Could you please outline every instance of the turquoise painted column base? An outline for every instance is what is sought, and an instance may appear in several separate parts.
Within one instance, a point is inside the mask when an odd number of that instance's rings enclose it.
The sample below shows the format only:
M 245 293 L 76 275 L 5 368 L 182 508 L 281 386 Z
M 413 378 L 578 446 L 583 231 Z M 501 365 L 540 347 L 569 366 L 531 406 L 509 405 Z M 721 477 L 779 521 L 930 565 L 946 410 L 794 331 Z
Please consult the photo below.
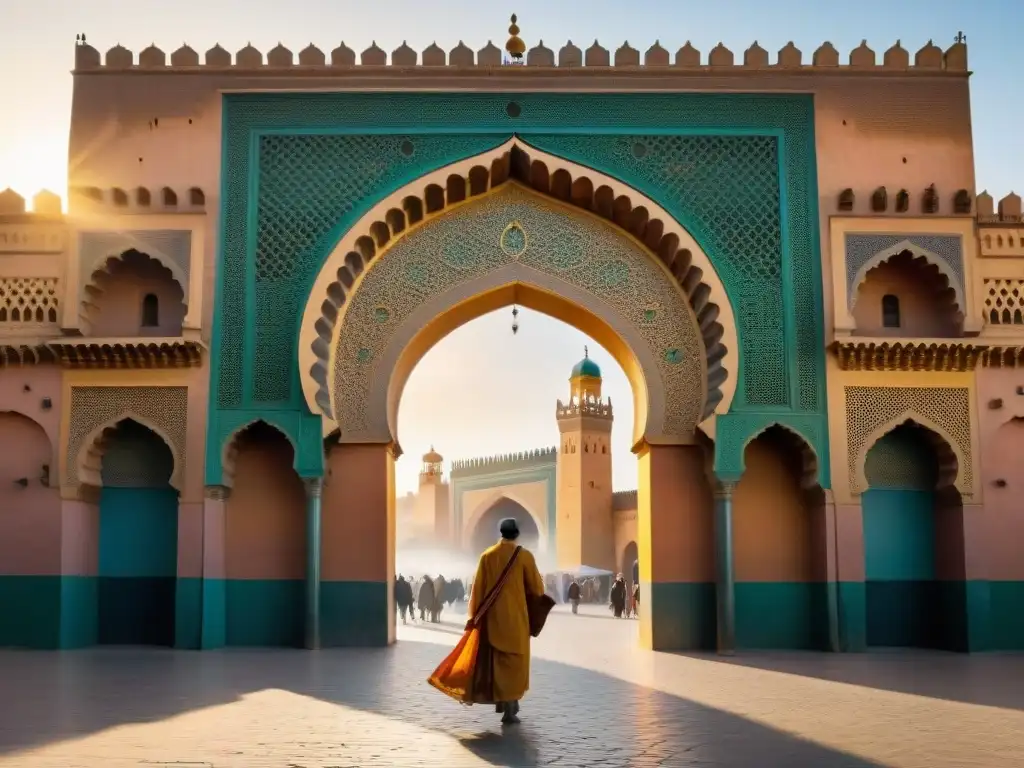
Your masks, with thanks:
M 640 612 L 651 611 L 652 633 L 652 649 L 660 651 L 712 651 L 717 648 L 716 615 L 717 607 L 715 583 L 659 582 L 648 584 L 641 581 Z
M 380 647 L 389 645 L 388 604 L 388 586 L 386 582 L 340 581 L 322 581 L 320 588 L 320 647 Z
M 866 590 L 864 581 L 840 581 L 837 586 L 837 592 L 840 650 L 844 652 L 864 652 L 867 647 L 866 624 Z
M 1002 651 L 1024 651 L 1024 581 L 989 581 L 991 633 L 991 650 Z
M 194 577 L 177 579 L 175 627 L 175 648 L 189 650 L 221 648 L 225 645 L 225 613 L 226 585 L 224 579 L 204 579 Z

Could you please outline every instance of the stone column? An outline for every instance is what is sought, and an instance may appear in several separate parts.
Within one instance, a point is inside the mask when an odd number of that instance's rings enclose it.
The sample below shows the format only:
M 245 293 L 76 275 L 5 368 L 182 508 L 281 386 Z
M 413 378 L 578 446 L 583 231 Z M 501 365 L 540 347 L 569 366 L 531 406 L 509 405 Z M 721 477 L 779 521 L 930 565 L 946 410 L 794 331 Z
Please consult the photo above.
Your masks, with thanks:
M 704 450 L 699 445 L 644 445 L 638 452 L 638 488 L 637 539 L 640 569 L 640 640 L 642 647 L 657 650 L 709 650 L 715 648 L 715 599 L 713 499 L 706 475 Z
M 342 444 L 330 448 L 326 461 L 328 469 L 322 504 L 322 566 L 320 592 L 321 643 L 323 647 L 348 646 L 374 647 L 388 645 L 395 640 L 395 622 L 392 589 L 395 567 L 395 526 L 394 451 L 390 444 Z
M 307 649 L 320 649 L 320 585 L 321 563 L 321 508 L 322 478 L 310 478 L 305 480 L 307 498 L 306 507 L 306 539 L 307 543 L 305 588 L 306 608 L 305 631 L 305 645 Z
M 835 531 L 833 547 L 835 551 L 836 565 L 838 627 L 839 647 L 842 652 L 860 652 L 866 649 L 866 603 L 865 558 L 863 531 L 863 512 L 859 496 L 850 503 L 836 503 L 834 507 Z
M 823 500 L 820 512 L 822 523 L 824 563 L 824 573 L 827 619 L 827 650 L 838 653 L 841 649 L 840 638 L 840 603 L 838 569 L 838 551 L 839 543 L 835 501 L 831 489 L 822 489 Z
M 735 591 L 733 537 L 733 506 L 732 499 L 736 484 L 732 481 L 721 481 L 715 491 L 715 543 L 717 634 L 717 648 L 720 654 L 731 655 L 735 652 Z
M 201 616 L 198 648 L 209 649 L 224 647 L 227 642 L 227 593 L 226 550 L 226 506 L 232 490 L 226 485 L 206 486 L 204 491 L 202 545 L 202 567 L 200 596 L 201 604 Z

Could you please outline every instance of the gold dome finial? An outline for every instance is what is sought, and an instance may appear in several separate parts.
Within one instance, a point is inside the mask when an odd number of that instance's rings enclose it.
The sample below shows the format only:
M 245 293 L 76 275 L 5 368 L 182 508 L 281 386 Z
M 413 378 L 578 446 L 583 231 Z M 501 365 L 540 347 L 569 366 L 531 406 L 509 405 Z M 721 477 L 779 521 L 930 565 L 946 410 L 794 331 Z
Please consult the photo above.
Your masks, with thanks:
M 517 24 L 517 15 L 512 13 L 510 26 L 508 30 L 510 37 L 506 43 L 505 48 L 510 57 L 516 60 L 521 59 L 526 51 L 526 44 L 518 37 L 520 30 Z

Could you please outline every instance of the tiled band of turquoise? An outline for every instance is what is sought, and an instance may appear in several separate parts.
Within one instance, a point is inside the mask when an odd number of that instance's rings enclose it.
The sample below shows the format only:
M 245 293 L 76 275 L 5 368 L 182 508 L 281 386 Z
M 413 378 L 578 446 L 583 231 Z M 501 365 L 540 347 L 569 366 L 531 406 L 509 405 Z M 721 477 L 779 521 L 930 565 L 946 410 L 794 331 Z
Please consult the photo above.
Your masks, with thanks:
M 648 585 L 641 581 L 641 592 L 640 611 L 651 611 L 653 650 L 708 651 L 716 649 L 716 586 L 714 582 L 653 582 Z

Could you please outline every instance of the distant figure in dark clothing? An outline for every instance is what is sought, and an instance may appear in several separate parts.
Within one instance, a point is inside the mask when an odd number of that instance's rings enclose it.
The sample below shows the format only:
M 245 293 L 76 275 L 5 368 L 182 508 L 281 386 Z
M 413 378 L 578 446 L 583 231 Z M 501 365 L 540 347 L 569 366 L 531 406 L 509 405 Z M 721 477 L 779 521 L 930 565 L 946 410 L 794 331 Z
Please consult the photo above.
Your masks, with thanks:
M 404 576 L 399 575 L 394 585 L 394 597 L 397 608 L 399 610 L 403 624 L 407 624 L 407 612 L 410 617 L 414 618 L 413 605 L 413 594 L 411 584 L 405 580 Z
M 581 589 L 578 581 L 574 579 L 570 584 L 567 591 L 567 599 L 571 604 L 573 614 L 578 614 L 578 608 L 581 597 Z
M 429 576 L 425 576 L 423 582 L 420 587 L 416 602 L 419 606 L 421 621 L 427 621 L 427 612 L 433 614 L 434 596 L 434 587 L 433 582 Z
M 627 595 L 627 590 L 624 578 L 620 573 L 612 586 L 610 592 L 610 603 L 616 618 L 621 618 L 625 607 Z

